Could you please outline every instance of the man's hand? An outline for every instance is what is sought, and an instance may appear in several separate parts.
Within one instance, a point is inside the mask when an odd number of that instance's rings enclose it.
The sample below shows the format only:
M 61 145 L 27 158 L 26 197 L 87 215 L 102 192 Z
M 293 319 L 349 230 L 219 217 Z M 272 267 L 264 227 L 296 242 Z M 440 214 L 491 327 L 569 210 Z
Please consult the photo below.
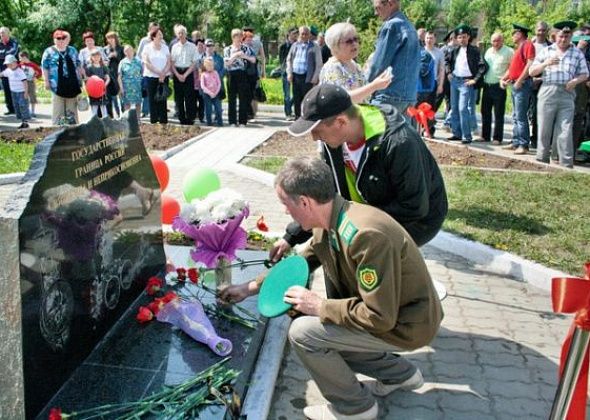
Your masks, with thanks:
M 514 82 L 513 88 L 516 89 L 521 89 L 523 84 L 523 81 L 522 80 L 518 80 Z
M 286 291 L 284 301 L 286 303 L 292 304 L 294 309 L 306 315 L 319 316 L 321 306 L 323 299 L 310 290 L 300 286 L 293 286 Z
M 474 86 L 476 83 L 476 81 L 472 79 L 465 82 L 466 87 L 467 86 Z
M 568 82 L 567 82 L 565 87 L 566 91 L 571 92 L 574 90 L 575 90 L 577 83 L 575 81 L 571 80 Z
M 287 77 L 288 82 L 291 83 L 293 82 L 293 78 L 292 74 L 288 74 Z
M 560 63 L 560 58 L 556 56 L 552 56 L 552 57 L 547 58 L 543 63 L 545 67 L 558 64 Z
M 290 251 L 291 247 L 288 242 L 284 239 L 280 239 L 274 243 L 269 253 L 269 259 L 273 262 L 278 262 L 284 255 L 286 253 Z
M 220 291 L 218 296 L 218 300 L 225 304 L 237 303 L 242 301 L 248 297 L 256 293 L 258 289 L 254 281 L 250 281 L 250 282 L 237 285 L 232 285 L 225 288 Z

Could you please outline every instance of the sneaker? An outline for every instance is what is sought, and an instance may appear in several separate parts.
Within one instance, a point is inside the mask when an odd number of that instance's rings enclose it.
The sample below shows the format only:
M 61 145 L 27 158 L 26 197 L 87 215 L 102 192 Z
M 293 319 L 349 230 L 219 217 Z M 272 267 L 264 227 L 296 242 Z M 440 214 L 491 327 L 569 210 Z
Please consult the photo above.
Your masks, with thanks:
M 295 117 L 291 115 L 290 115 L 286 117 L 285 120 L 290 122 L 291 121 L 295 121 Z
M 498 140 L 493 140 L 492 143 L 492 145 L 496 145 L 497 146 L 502 144 L 502 142 Z
M 348 415 L 340 413 L 330 404 L 310 406 L 305 407 L 303 412 L 306 417 L 311 420 L 370 420 L 377 419 L 378 413 L 378 404 L 376 401 L 373 406 L 367 410 L 356 414 Z
M 518 148 L 512 144 L 502 147 L 503 150 L 515 150 Z
M 24 129 L 29 128 L 29 124 L 27 122 L 23 122 L 18 128 L 19 129 Z
M 367 387 L 372 394 L 379 397 L 383 397 L 399 389 L 406 390 L 411 390 L 420 388 L 424 384 L 424 380 L 420 370 L 418 368 L 415 373 L 411 377 L 404 381 L 400 383 L 396 384 L 385 384 L 378 380 L 362 381 L 363 385 Z
M 519 146 L 514 152 L 515 155 L 524 155 L 528 154 L 528 152 L 527 148 L 523 147 L 524 146 Z
M 482 143 L 489 142 L 491 141 L 482 137 L 477 137 L 479 138 L 474 139 L 474 142 Z

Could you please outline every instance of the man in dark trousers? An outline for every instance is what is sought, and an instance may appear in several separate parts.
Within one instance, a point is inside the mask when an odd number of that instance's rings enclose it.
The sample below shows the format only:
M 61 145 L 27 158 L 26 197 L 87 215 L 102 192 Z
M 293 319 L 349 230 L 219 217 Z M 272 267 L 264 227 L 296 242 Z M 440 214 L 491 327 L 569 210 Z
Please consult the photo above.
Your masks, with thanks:
M 288 32 L 286 41 L 279 47 L 279 62 L 281 70 L 282 87 L 284 99 L 284 112 L 287 120 L 291 121 L 295 119 L 292 114 L 293 104 L 291 93 L 291 84 L 287 77 L 287 67 L 286 62 L 291 46 L 297 41 L 298 33 L 298 29 L 294 27 L 288 30 Z

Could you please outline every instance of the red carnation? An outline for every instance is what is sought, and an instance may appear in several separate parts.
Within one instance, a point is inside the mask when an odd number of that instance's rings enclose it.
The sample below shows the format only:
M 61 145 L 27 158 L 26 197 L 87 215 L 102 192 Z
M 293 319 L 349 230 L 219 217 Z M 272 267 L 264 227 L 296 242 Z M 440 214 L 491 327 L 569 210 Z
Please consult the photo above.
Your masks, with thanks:
M 139 309 L 138 313 L 136 316 L 137 321 L 141 323 L 145 323 L 151 321 L 154 317 L 154 315 L 152 311 L 146 307 L 140 306 Z
M 257 219 L 256 225 L 258 229 L 259 230 L 263 232 L 268 232 L 269 230 L 269 228 L 267 224 L 265 223 L 263 214 L 262 214 L 258 220 Z
M 147 294 L 151 296 L 155 294 L 156 292 L 160 291 L 163 285 L 163 281 L 159 278 L 154 276 L 148 280 L 146 287 L 146 290 Z
M 186 280 L 187 273 L 186 269 L 182 268 L 177 268 L 176 270 L 178 277 L 178 281 L 183 282 Z
M 163 303 L 166 304 L 173 300 L 178 299 L 178 295 L 175 293 L 171 291 L 167 293 L 166 293 L 162 299 Z
M 62 420 L 62 412 L 61 408 L 51 408 L 51 411 L 50 409 L 48 420 Z
M 199 273 L 197 269 L 195 268 L 189 268 L 187 272 L 189 278 L 192 283 L 197 284 L 199 277 Z
M 161 309 L 162 309 L 166 302 L 163 301 L 163 298 L 157 298 L 146 306 L 151 311 L 152 311 L 154 315 L 157 315 Z

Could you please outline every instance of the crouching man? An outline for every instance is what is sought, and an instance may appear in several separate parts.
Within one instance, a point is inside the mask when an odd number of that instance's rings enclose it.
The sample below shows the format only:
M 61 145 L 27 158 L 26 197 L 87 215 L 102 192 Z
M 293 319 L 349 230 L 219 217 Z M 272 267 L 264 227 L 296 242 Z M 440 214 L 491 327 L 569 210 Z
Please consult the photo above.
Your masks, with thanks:
M 291 345 L 330 404 L 306 407 L 303 414 L 310 419 L 376 419 L 379 408 L 374 396 L 383 396 L 397 389 L 413 389 L 422 386 L 423 378 L 416 366 L 395 352 L 417 349 L 428 344 L 436 335 L 443 316 L 441 305 L 421 253 L 407 232 L 386 213 L 372 206 L 346 201 L 336 193 L 330 169 L 327 164 L 317 159 L 302 157 L 287 162 L 275 179 L 275 189 L 287 212 L 306 230 L 313 230 L 313 238 L 303 253 L 312 271 L 322 265 L 325 276 L 327 300 L 302 287 L 292 287 L 286 292 L 284 300 L 304 315 L 292 321 L 289 331 Z M 221 293 L 221 299 L 235 303 L 257 293 L 264 280 L 263 276 L 246 284 L 231 286 Z M 355 373 L 361 373 L 377 380 L 365 383 L 359 382 Z

